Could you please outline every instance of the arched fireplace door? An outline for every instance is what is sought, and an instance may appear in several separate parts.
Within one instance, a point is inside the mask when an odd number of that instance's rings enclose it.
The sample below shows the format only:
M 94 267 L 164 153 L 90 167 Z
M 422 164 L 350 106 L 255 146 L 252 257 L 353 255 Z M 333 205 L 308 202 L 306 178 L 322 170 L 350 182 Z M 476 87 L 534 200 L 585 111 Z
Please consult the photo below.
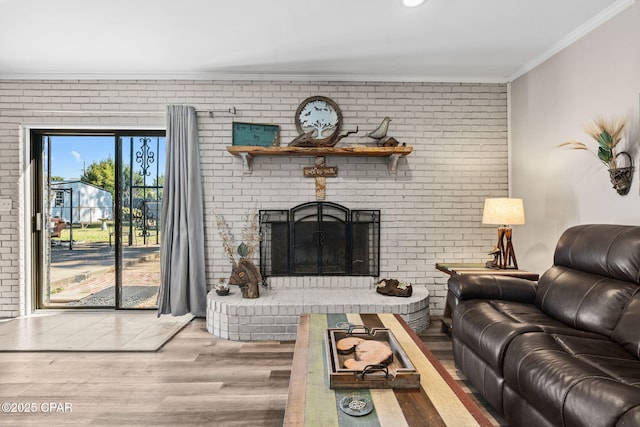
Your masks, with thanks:
M 262 236 L 260 247 L 260 265 L 262 276 L 327 275 L 378 276 L 379 272 L 380 226 L 380 210 L 351 210 L 338 204 L 327 202 L 309 202 L 295 207 L 289 210 L 260 210 L 259 214 Z

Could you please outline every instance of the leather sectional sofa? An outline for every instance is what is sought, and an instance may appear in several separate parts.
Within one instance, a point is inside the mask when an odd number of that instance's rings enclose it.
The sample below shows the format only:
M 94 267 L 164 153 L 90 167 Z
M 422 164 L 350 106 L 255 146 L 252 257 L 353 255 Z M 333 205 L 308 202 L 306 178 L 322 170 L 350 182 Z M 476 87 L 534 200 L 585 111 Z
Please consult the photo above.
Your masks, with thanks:
M 640 426 L 640 227 L 596 224 L 572 227 L 563 233 L 557 244 L 553 266 L 541 276 L 538 282 L 502 276 L 480 275 L 462 275 L 450 277 L 448 284 L 448 301 L 453 311 L 452 336 L 455 362 L 471 382 L 496 409 L 502 413 L 510 426 Z

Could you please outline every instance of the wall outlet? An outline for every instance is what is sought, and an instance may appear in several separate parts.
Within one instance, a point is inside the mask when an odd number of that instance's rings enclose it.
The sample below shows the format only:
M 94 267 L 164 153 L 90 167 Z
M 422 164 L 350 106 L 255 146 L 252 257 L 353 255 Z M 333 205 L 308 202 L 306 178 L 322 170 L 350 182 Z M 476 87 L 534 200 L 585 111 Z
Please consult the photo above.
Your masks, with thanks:
M 10 210 L 12 207 L 12 203 L 11 199 L 0 199 L 0 210 Z

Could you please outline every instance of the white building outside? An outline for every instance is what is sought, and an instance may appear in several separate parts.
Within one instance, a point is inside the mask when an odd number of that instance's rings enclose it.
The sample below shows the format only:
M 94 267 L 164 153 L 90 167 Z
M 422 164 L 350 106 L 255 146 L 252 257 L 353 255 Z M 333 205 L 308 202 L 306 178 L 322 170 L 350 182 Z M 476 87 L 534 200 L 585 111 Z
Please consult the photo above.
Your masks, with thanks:
M 100 187 L 77 180 L 72 181 L 56 181 L 51 184 L 50 216 L 54 218 L 58 217 L 68 221 L 85 224 L 98 222 L 105 219 L 113 219 L 113 203 L 112 194 L 108 191 Z

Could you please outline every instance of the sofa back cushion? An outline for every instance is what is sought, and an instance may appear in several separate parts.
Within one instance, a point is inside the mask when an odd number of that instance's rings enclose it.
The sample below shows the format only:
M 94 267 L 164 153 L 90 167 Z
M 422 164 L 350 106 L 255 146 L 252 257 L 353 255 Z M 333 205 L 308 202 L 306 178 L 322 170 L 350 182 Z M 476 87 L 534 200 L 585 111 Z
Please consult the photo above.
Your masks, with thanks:
M 610 338 L 622 313 L 630 298 L 638 287 L 634 284 L 559 266 L 554 266 L 541 276 L 535 302 L 541 311 L 561 322 L 574 328 L 600 334 Z
M 614 330 L 612 339 L 625 348 L 626 350 L 640 359 L 640 290 L 631 299 L 625 308 L 623 313 Z
M 619 280 L 640 284 L 640 226 L 632 226 L 597 224 L 573 226 L 563 233 L 557 244 L 554 256 L 554 265 L 561 266 Z
M 611 338 L 615 328 L 629 302 L 630 298 L 638 292 L 640 277 L 640 227 L 597 224 L 572 227 L 565 232 L 558 241 L 554 258 L 554 266 L 541 276 L 535 302 L 542 311 L 562 322 L 575 328 L 601 334 Z

